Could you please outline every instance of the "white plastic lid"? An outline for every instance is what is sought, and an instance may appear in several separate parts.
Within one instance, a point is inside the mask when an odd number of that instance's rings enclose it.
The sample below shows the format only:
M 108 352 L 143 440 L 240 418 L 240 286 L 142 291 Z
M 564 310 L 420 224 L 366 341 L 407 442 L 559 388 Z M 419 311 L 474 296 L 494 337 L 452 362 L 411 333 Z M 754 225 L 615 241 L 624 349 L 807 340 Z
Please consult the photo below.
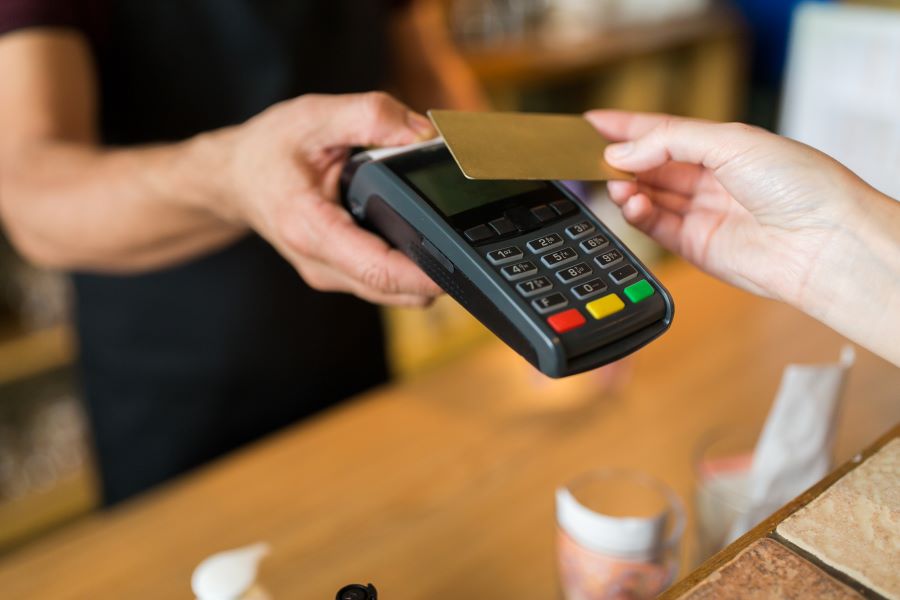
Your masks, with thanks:
M 259 561 L 269 553 L 269 546 L 263 542 L 218 553 L 203 560 L 194 570 L 191 581 L 192 589 L 198 600 L 237 600 L 255 584 Z
M 667 544 L 669 539 L 679 539 L 684 523 L 684 517 L 680 501 L 673 493 L 667 491 L 669 506 L 657 514 L 645 517 L 616 517 L 602 514 L 588 508 L 579 502 L 567 488 L 558 488 L 556 494 L 557 523 L 574 541 L 588 550 L 613 555 L 632 560 L 651 560 L 658 556 Z

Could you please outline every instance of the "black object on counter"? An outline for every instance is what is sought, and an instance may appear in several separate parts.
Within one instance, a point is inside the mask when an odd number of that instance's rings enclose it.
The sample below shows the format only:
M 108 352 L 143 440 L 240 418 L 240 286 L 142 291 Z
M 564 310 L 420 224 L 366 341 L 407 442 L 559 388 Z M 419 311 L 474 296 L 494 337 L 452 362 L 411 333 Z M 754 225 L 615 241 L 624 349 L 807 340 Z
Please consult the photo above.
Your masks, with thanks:
M 377 589 L 370 583 L 365 586 L 361 584 L 350 584 L 343 587 L 339 590 L 336 596 L 336 600 L 377 600 Z

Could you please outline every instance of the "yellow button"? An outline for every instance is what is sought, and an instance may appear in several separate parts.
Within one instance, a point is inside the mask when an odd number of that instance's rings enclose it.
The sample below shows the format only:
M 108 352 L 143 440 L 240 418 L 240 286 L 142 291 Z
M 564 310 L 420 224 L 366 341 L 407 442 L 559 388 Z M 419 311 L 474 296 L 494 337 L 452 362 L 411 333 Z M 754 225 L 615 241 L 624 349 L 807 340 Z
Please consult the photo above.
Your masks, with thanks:
M 625 306 L 622 300 L 615 294 L 610 294 L 590 302 L 585 306 L 590 314 L 596 319 L 601 319 L 622 310 Z

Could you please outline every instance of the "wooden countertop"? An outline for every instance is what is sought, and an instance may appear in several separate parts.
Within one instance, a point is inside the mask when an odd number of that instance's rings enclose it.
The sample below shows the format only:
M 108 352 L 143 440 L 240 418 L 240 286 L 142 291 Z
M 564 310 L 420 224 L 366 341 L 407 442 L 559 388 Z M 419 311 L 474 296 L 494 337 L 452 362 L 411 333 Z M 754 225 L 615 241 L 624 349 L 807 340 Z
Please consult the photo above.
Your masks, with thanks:
M 373 581 L 385 600 L 416 598 L 558 598 L 555 567 L 553 488 L 577 473 L 598 466 L 636 467 L 665 480 L 688 501 L 692 490 L 690 456 L 698 436 L 715 425 L 730 422 L 762 423 L 786 362 L 836 360 L 843 338 L 794 310 L 727 287 L 680 262 L 656 270 L 677 301 L 673 329 L 626 362 L 617 391 L 603 391 L 608 370 L 559 381 L 546 380 L 495 341 L 455 363 L 411 381 L 378 390 L 295 427 L 110 512 L 94 515 L 0 559 L 0 589 L 4 598 L 104 598 L 129 599 L 190 598 L 189 577 L 198 561 L 214 552 L 260 540 L 270 542 L 273 552 L 264 562 L 260 580 L 275 598 L 329 599 L 343 583 Z M 847 386 L 837 440 L 837 462 L 843 461 L 900 420 L 900 370 L 861 349 Z

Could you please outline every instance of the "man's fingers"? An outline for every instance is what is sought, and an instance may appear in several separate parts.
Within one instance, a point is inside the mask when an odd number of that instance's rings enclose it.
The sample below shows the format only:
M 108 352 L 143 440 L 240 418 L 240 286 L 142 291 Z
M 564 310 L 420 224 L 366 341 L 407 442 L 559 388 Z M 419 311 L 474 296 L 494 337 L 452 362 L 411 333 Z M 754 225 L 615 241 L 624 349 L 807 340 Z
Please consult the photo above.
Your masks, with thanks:
M 366 287 L 363 283 L 336 270 L 331 266 L 310 258 L 306 258 L 297 266 L 297 270 L 309 286 L 324 292 L 333 292 L 350 293 L 374 304 L 416 308 L 428 307 L 434 300 L 434 296 L 429 296 L 410 294 L 393 294 L 385 293 Z
M 385 146 L 402 145 L 425 140 L 435 136 L 436 132 L 427 118 L 415 112 L 388 94 L 380 92 L 328 96 L 324 95 L 305 96 L 301 99 L 306 103 L 305 118 L 319 118 L 322 122 L 316 134 L 322 147 L 345 146 Z
M 442 290 L 407 257 L 396 249 L 388 249 L 384 254 L 373 254 L 370 260 L 360 267 L 353 275 L 367 287 L 387 294 L 409 294 L 433 297 L 442 294 Z
M 417 308 L 423 308 L 429 306 L 436 296 L 415 294 L 385 292 L 371 287 L 365 283 L 348 275 L 335 270 L 332 265 L 322 265 L 322 268 L 331 272 L 329 283 L 325 287 L 319 288 L 325 291 L 337 291 L 350 293 L 373 304 L 402 307 Z
M 285 247 L 282 253 L 290 258 L 310 286 L 327 291 L 347 291 L 374 302 L 397 305 L 424 306 L 429 299 L 441 294 L 442 290 L 408 258 L 379 237 L 358 227 L 349 213 L 335 203 L 320 200 L 304 205 L 298 204 L 282 218 L 281 232 L 278 238 Z
M 362 283 L 366 287 L 387 294 L 407 294 L 419 296 L 437 296 L 443 291 L 408 258 L 396 249 L 392 249 L 383 239 L 358 227 L 347 212 L 335 204 L 321 202 L 316 208 L 317 214 L 313 215 L 320 225 L 319 240 L 332 240 L 333 242 L 311 249 L 314 256 L 321 261 L 331 265 L 339 271 Z
M 434 296 L 427 296 L 407 294 L 387 294 L 372 290 L 363 286 L 359 286 L 349 289 L 353 294 L 371 303 L 381 305 L 408 308 L 425 308 L 431 305 L 434 300 Z

